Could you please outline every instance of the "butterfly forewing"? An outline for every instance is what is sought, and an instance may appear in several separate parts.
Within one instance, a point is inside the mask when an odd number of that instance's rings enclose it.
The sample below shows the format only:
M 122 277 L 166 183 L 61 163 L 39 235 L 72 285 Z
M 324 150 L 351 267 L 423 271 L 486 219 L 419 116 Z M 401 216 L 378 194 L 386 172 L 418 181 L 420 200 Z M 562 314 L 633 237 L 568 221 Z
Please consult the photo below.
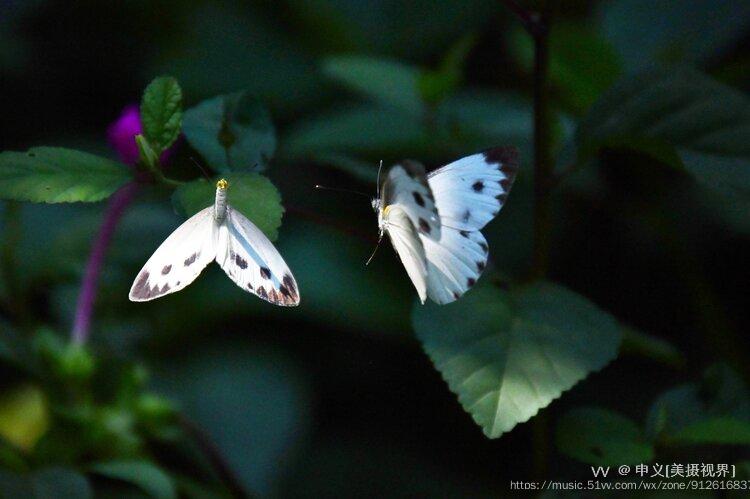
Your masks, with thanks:
M 130 301 L 147 301 L 182 289 L 195 280 L 208 263 L 214 260 L 216 253 L 216 243 L 217 229 L 213 216 L 213 205 L 195 214 L 174 231 L 158 248 L 140 271 L 131 288 L 129 295 Z
M 501 147 L 492 149 L 457 160 L 430 173 L 427 178 L 434 197 L 442 225 L 470 231 L 479 230 L 495 217 L 503 205 L 514 180 L 518 169 L 517 152 L 515 148 Z
M 382 207 L 399 206 L 408 217 L 419 233 L 436 240 L 440 238 L 440 222 L 434 198 L 426 179 L 423 166 L 417 162 L 406 160 L 396 165 L 389 170 L 383 184 L 382 199 Z
M 397 206 L 389 209 L 386 230 L 390 239 L 419 295 L 421 302 L 424 303 L 427 293 L 427 264 L 422 243 L 409 217 L 404 210 Z
M 231 279 L 244 290 L 254 294 L 271 303 L 284 306 L 294 306 L 299 304 L 300 299 L 297 284 L 290 270 L 277 250 L 260 229 L 259 229 L 242 214 L 228 206 L 226 218 L 219 229 L 218 247 L 216 257 L 217 262 Z

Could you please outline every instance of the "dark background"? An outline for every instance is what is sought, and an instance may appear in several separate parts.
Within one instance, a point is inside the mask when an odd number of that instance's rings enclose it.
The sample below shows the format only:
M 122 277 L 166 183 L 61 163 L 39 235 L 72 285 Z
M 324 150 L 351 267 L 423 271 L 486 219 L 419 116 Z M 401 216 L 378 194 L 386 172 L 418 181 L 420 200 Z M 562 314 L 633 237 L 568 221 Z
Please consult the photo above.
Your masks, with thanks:
M 278 152 L 267 173 L 281 191 L 286 212 L 277 245 L 300 282 L 303 303 L 297 310 L 277 310 L 241 292 L 213 265 L 188 289 L 150 304 L 131 304 L 125 297 L 133 277 L 154 248 L 179 223 L 165 190 L 145 189 L 119 228 L 103 274 L 91 345 L 115 359 L 147 365 L 154 389 L 168 394 L 210 432 L 244 484 L 262 495 L 403 497 L 496 496 L 507 494 L 509 481 L 534 477 L 532 425 L 525 422 L 495 441 L 485 437 L 443 382 L 411 331 L 410 314 L 416 296 L 391 247 L 385 244 L 369 268 L 363 265 L 373 246 L 368 239 L 349 235 L 299 214 L 311 213 L 363 234 L 376 236 L 376 220 L 366 199 L 311 189 L 317 183 L 374 193 L 374 184 L 293 150 L 301 129 L 318 126 L 340 110 L 364 101 L 324 75 L 320 66 L 327 55 L 349 53 L 383 56 L 434 69 L 452 45 L 469 32 L 477 38 L 466 59 L 462 88 L 496 92 L 501 103 L 487 111 L 501 124 L 475 140 L 441 146 L 400 140 L 397 134 L 410 123 L 373 120 L 363 137 L 391 127 L 396 137 L 352 152 L 375 172 L 378 161 L 414 157 L 433 167 L 488 146 L 513 143 L 521 149 L 521 172 L 504 210 L 486 231 L 494 260 L 488 274 L 510 279 L 525 275 L 531 260 L 531 78 L 518 21 L 501 2 L 455 1 L 414 2 L 313 0 L 237 2 L 191 1 L 61 2 L 56 1 L 2 2 L 0 20 L 0 106 L 3 110 L 0 150 L 23 150 L 36 145 L 66 146 L 115 157 L 106 140 L 106 129 L 126 105 L 138 102 L 143 88 L 155 75 L 170 74 L 181 82 L 187 107 L 217 94 L 248 88 L 269 107 L 277 130 Z M 707 196 L 690 178 L 638 153 L 607 149 L 556 192 L 550 278 L 583 295 L 627 325 L 673 344 L 685 359 L 677 366 L 626 353 L 543 409 L 549 441 L 547 479 L 589 479 L 589 467 L 559 453 L 554 445 L 554 422 L 570 407 L 585 404 L 614 408 L 642 423 L 654 397 L 674 385 L 698 380 L 704 368 L 721 360 L 748 374 L 748 224 L 715 196 Z M 578 66 L 585 76 L 594 75 L 593 98 L 619 76 L 651 63 L 678 62 L 694 66 L 744 93 L 750 89 L 750 15 L 742 2 L 565 1 L 554 9 L 553 24 L 586 33 L 607 46 L 611 62 Z M 35 319 L 65 337 L 70 326 L 79 280 L 104 205 L 23 205 L 21 211 L 23 234 L 15 266 L 23 284 L 23 298 Z M 564 89 L 552 88 L 556 158 L 593 99 L 573 100 Z M 183 141 L 167 173 L 183 180 L 201 176 L 188 158 L 196 155 Z M 171 452 L 154 452 L 163 467 L 181 469 L 183 459 Z M 718 463 L 741 457 L 742 449 L 721 450 Z M 9 370 L 4 385 L 12 386 L 23 378 Z M 574 51 L 585 61 L 589 47 L 585 42 Z

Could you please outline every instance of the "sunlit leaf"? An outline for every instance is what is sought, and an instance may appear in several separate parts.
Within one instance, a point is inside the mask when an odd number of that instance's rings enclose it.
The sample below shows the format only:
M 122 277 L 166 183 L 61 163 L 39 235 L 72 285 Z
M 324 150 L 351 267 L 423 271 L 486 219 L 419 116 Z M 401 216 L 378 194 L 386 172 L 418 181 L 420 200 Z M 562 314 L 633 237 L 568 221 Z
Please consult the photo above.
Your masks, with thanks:
M 168 148 L 179 136 L 182 120 L 182 91 L 176 79 L 169 77 L 158 77 L 147 86 L 144 92 L 140 108 L 140 115 L 143 125 L 144 133 L 150 144 L 160 152 Z
M 647 441 L 638 425 L 630 419 L 618 413 L 606 409 L 594 407 L 584 407 L 571 410 L 562 417 L 558 424 L 556 436 L 558 449 L 571 457 L 590 464 L 608 466 L 645 463 L 651 461 L 655 455 L 653 445 Z
M 223 172 L 235 170 L 250 171 L 262 171 L 275 151 L 276 143 L 275 132 L 269 113 L 259 100 L 243 92 L 215 97 L 203 102 L 185 112 L 183 128 L 186 139 L 208 162 L 211 168 Z
M 170 476 L 162 470 L 153 464 L 147 461 L 109 461 L 96 463 L 89 467 L 93 473 L 126 482 L 131 483 L 146 492 L 152 497 L 159 499 L 171 499 L 176 497 L 176 492 L 175 487 Z
M 488 437 L 495 438 L 512 429 L 516 424 L 526 421 L 593 371 L 599 370 L 615 357 L 620 339 L 620 331 L 614 319 L 581 296 L 552 283 L 538 283 L 508 293 L 486 282 L 455 303 L 442 306 L 434 305 L 416 306 L 413 316 L 414 328 L 426 351 L 465 409 L 483 429 Z
M 229 204 L 248 218 L 272 240 L 276 239 L 284 210 L 279 192 L 270 180 L 260 174 L 250 173 L 233 172 L 225 176 L 229 183 L 227 194 Z M 173 195 L 173 201 L 179 212 L 186 216 L 190 216 L 204 208 L 213 204 L 215 200 L 216 186 L 215 181 L 210 182 L 200 179 L 183 185 L 176 189 Z
M 99 201 L 109 196 L 130 178 L 129 170 L 124 165 L 108 159 L 75 150 L 49 147 L 35 147 L 26 152 L 7 151 L 0 153 L 0 198 L 24 201 L 54 203 L 83 201 L 88 202 Z

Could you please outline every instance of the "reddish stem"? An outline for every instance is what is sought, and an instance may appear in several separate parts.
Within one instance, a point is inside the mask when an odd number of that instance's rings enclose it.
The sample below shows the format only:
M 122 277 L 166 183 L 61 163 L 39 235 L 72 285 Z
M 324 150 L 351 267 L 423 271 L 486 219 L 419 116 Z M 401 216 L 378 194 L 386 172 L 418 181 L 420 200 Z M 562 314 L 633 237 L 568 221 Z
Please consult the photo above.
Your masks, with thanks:
M 89 336 L 91 319 L 97 293 L 99 278 L 106 254 L 118 223 L 126 209 L 132 201 L 138 188 L 138 184 L 130 182 L 117 191 L 110 197 L 99 232 L 93 243 L 82 282 L 77 304 L 71 338 L 74 343 L 82 344 L 86 342 Z

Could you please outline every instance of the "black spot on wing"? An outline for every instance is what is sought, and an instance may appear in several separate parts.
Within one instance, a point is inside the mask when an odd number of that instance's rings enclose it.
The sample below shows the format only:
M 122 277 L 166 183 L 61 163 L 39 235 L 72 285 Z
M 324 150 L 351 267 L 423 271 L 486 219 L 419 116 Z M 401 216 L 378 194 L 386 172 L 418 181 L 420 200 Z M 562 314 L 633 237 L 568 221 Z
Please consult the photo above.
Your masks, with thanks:
M 138 299 L 145 300 L 157 297 L 166 293 L 172 288 L 166 282 L 160 289 L 157 284 L 152 287 L 150 286 L 149 281 L 150 274 L 146 271 L 142 272 L 132 290 L 132 296 Z
M 247 284 L 247 288 L 250 290 L 254 290 L 253 289 L 252 283 L 248 282 Z
M 162 275 L 167 275 L 171 271 L 172 265 L 167 265 L 165 266 L 164 266 L 161 272 Z
M 193 264 L 196 260 L 199 255 L 199 253 L 194 253 L 184 261 L 184 266 L 187 267 Z
M 138 278 L 134 286 L 132 291 L 132 295 L 137 298 L 144 299 L 148 298 L 150 295 L 150 289 L 148 283 L 149 276 L 149 272 L 143 271 Z
M 453 294 L 454 299 L 459 299 L 462 295 L 458 291 L 454 291 Z
M 484 242 L 478 242 L 479 246 L 481 247 L 485 254 L 489 253 L 488 252 L 488 245 Z
M 247 268 L 248 264 L 246 260 L 242 258 L 239 254 L 235 254 L 235 263 L 243 270 Z
M 474 286 L 476 282 L 476 279 L 474 278 L 469 277 L 467 280 L 467 286 L 470 288 Z
M 424 207 L 425 203 L 424 199 L 421 194 L 413 190 L 412 194 L 415 201 L 420 207 Z
M 266 279 L 270 279 L 271 275 L 270 269 L 269 269 L 266 267 L 260 267 L 260 274 L 262 278 Z
M 479 272 L 481 272 L 485 269 L 486 265 L 486 262 L 484 261 L 480 261 L 476 263 Z
M 471 213 L 469 209 L 467 209 L 464 213 L 462 217 L 462 221 L 465 223 L 468 222 L 471 217 Z
M 418 220 L 419 229 L 422 233 L 429 234 L 430 234 L 431 230 L 431 229 L 427 221 L 420 217 Z
M 505 167 L 517 170 L 518 166 L 518 152 L 516 148 L 512 147 L 498 147 L 486 150 L 483 153 L 485 160 L 488 164 L 495 164 L 500 165 L 501 169 Z
M 459 234 L 465 238 L 469 238 L 469 232 L 464 230 L 461 230 Z
M 472 190 L 473 188 L 474 192 L 480 193 L 483 191 L 484 187 L 484 183 L 480 180 L 478 181 L 476 181 L 472 186 Z

